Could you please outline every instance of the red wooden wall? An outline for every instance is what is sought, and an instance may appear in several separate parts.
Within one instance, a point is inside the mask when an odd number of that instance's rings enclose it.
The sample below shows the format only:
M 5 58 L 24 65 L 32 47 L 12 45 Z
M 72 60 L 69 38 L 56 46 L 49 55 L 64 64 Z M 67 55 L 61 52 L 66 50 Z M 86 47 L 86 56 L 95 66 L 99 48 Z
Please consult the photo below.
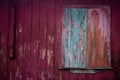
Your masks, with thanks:
M 120 15 L 119 2 L 115 0 L 15 0 L 0 0 L 0 80 L 119 80 L 120 78 L 119 74 L 120 74 L 120 45 L 119 40 L 120 42 L 120 24 L 119 19 L 120 21 Z M 59 70 L 59 62 L 60 46 L 61 22 L 61 13 L 62 5 L 68 5 L 66 4 L 73 5 L 79 4 L 86 5 L 111 5 L 112 12 L 111 13 L 112 22 L 111 25 L 111 39 L 112 63 L 114 68 L 113 70 L 109 70 L 101 71 L 95 74 L 73 74 L 66 70 Z M 9 45 L 11 39 L 10 35 L 13 33 L 9 30 L 14 26 L 10 26 L 11 20 L 11 16 L 10 18 L 11 12 L 11 7 L 12 9 L 14 2 L 16 5 L 16 48 L 15 59 L 13 60 L 9 59 L 9 49 L 11 45 Z

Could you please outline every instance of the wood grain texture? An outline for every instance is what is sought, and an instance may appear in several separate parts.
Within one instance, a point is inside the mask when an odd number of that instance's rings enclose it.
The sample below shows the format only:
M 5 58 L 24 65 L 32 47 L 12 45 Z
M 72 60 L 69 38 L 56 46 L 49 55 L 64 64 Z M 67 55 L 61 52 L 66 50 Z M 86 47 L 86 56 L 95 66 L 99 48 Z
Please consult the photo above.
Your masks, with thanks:
M 39 71 L 38 74 L 39 75 L 38 78 L 40 80 L 45 80 L 46 78 L 46 69 L 47 61 L 46 63 L 47 59 L 46 61 L 47 53 L 46 55 L 47 50 L 46 47 L 47 43 L 46 45 L 47 41 L 46 42 L 47 38 L 47 35 L 46 37 L 47 33 L 46 34 L 47 30 L 47 18 L 45 18 L 43 17 L 47 15 L 47 11 L 46 7 L 43 7 L 47 5 L 43 3 L 40 3 L 40 23 L 39 36 L 40 43 L 39 44 L 39 63 L 38 64 L 40 65 L 40 69 L 37 71 Z
M 0 5 L 0 79 L 5 80 L 5 79 L 9 79 L 9 71 L 8 72 L 9 68 L 8 65 L 9 67 L 9 62 L 7 56 L 8 58 L 7 52 L 8 54 L 8 49 L 7 44 L 8 46 L 8 41 L 9 37 L 8 39 L 9 26 L 8 28 L 10 22 L 9 21 L 8 17 L 9 19 L 9 0 L 5 0 L 7 1 L 0 1 L 1 2 Z M 7 75 L 8 77 L 6 77 Z
M 15 0 L 17 4 L 17 21 L 16 32 L 17 30 L 16 37 L 16 56 L 15 60 L 10 60 L 8 57 L 8 53 L 9 31 L 9 24 L 10 20 L 8 11 L 9 7 L 13 5 L 9 5 L 10 3 L 14 3 L 10 0 L 0 0 L 0 80 L 50 80 L 48 79 L 55 80 L 119 80 L 120 78 L 119 73 L 120 75 L 120 66 L 119 68 L 120 62 L 119 64 L 120 56 L 119 54 L 120 50 L 120 45 L 119 40 L 120 42 L 119 34 L 120 36 L 120 31 L 119 27 L 120 25 L 119 21 L 120 17 L 119 1 L 111 0 L 60 0 Z M 112 16 L 111 23 L 111 45 L 112 64 L 114 67 L 114 69 L 110 71 L 101 71 L 95 74 L 73 74 L 66 70 L 59 70 L 59 56 L 61 52 L 61 35 L 60 37 L 61 32 L 61 28 L 62 26 L 61 22 L 62 14 L 61 16 L 62 10 L 62 6 L 67 5 L 74 5 L 72 4 L 77 5 L 81 4 L 84 5 L 111 5 L 111 11 L 112 9 L 111 18 Z M 52 58 L 53 62 L 49 62 L 54 64 L 52 64 L 48 65 L 47 48 L 50 49 L 54 49 L 55 51 L 53 52 L 54 58 Z M 52 37 L 55 37 L 55 43 L 51 44 L 48 44 L 49 35 L 52 35 Z M 51 71 L 51 76 L 53 76 L 53 78 L 47 78 L 48 74 L 46 68 L 47 68 Z M 53 30 L 55 27 L 55 35 L 53 31 Z M 47 30 L 50 30 L 49 33 L 46 33 Z M 49 23 L 49 25 L 48 26 L 45 24 Z M 96 65 L 94 66 L 100 66 L 98 65 L 100 64 Z M 47 19 L 47 15 L 48 13 L 48 17 Z M 54 28 L 53 24 L 55 24 Z M 38 43 L 35 42 L 38 41 Z M 107 63 L 103 64 L 106 65 L 106 64 Z M 37 47 L 38 44 L 38 49 Z
M 86 13 L 86 9 L 72 8 L 66 8 L 64 9 L 64 13 L 63 15 L 64 21 L 62 29 L 62 49 L 63 57 L 62 55 L 64 62 L 61 64 L 64 64 L 64 67 L 67 68 L 85 68 L 86 66 L 86 17 L 87 17 Z
M 88 19 L 87 24 L 88 22 L 87 27 L 87 57 L 88 67 L 99 68 L 103 68 L 110 67 L 111 64 L 110 63 L 111 59 L 110 61 L 110 9 L 108 8 L 103 8 L 99 9 L 99 8 L 97 9 L 88 9 Z
M 15 64 L 16 68 L 15 69 L 15 73 L 14 77 L 15 75 L 15 80 L 20 80 L 25 78 L 23 76 L 24 72 L 23 74 L 24 70 L 23 72 L 24 65 L 23 67 L 24 55 L 24 23 L 25 25 L 24 16 L 24 10 L 23 3 L 24 5 L 23 0 L 21 0 L 21 4 L 17 5 L 16 6 L 16 52 L 15 56 L 16 54 L 15 59 L 16 59 Z

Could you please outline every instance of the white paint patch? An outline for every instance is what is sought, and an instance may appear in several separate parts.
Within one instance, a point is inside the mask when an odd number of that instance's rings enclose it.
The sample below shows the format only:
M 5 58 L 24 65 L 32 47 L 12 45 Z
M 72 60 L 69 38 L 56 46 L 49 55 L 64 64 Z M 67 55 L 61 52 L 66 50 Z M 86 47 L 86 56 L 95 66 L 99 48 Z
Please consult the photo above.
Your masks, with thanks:
M 20 24 L 19 25 L 19 32 L 21 33 L 22 32 L 22 28 Z
M 54 43 L 54 37 L 53 37 L 49 35 L 48 38 L 48 40 L 50 43 Z
M 41 52 L 42 56 L 43 61 L 46 55 L 46 49 L 42 49 L 42 54 Z
M 54 52 L 51 50 L 47 50 L 47 61 L 49 66 L 51 59 L 51 54 Z

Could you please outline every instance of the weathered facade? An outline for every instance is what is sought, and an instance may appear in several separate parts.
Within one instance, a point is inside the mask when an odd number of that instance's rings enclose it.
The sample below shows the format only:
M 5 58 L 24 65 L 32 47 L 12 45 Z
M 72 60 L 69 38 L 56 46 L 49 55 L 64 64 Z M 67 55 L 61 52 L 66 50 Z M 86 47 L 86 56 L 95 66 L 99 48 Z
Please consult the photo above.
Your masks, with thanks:
M 119 63 L 120 57 L 120 42 L 119 44 L 120 38 L 120 27 L 119 29 L 120 24 L 119 20 L 120 18 L 119 13 L 120 15 L 119 2 L 120 1 L 112 0 L 0 0 L 0 80 L 119 80 L 120 78 L 119 73 L 120 75 L 120 61 Z M 61 41 L 60 37 L 62 33 L 61 32 L 62 23 L 61 25 L 62 11 L 62 6 L 64 5 L 110 5 L 111 7 L 111 57 L 111 61 L 113 68 L 112 70 L 107 70 L 101 71 L 95 74 L 75 74 L 71 73 L 67 70 L 59 70 L 59 56 L 61 52 Z M 10 58 L 15 56 L 15 58 L 13 59 Z M 96 25 L 98 24 L 94 24 L 94 28 Z M 13 55 L 12 53 L 15 53 L 14 56 Z M 99 33 L 96 34 L 100 35 Z M 16 6 L 13 5 L 16 4 Z

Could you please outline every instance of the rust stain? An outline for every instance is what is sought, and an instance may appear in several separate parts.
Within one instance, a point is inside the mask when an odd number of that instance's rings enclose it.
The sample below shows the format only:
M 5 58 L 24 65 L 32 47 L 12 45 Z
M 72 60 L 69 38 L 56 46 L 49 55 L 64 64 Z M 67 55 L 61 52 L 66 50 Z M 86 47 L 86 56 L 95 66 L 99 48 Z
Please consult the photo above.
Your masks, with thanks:
M 90 22 L 88 26 L 89 26 L 87 30 L 87 32 L 90 34 L 87 34 L 87 38 L 90 40 L 87 40 L 87 46 L 88 44 L 87 49 L 87 57 L 88 67 L 100 67 L 98 68 L 103 67 L 107 67 L 108 63 L 107 65 L 108 62 L 107 61 L 108 58 L 107 57 L 109 47 L 108 46 L 108 42 L 106 38 L 106 37 L 108 38 L 109 36 L 104 37 L 106 36 L 103 36 L 108 32 L 104 32 L 104 27 L 108 27 L 107 26 L 103 26 L 103 31 L 100 27 L 99 29 L 99 25 L 100 23 L 99 22 L 100 18 L 99 20 L 100 16 L 100 13 L 97 12 L 97 10 L 93 10 L 91 13 L 90 18 Z M 103 23 L 104 25 L 104 22 Z

